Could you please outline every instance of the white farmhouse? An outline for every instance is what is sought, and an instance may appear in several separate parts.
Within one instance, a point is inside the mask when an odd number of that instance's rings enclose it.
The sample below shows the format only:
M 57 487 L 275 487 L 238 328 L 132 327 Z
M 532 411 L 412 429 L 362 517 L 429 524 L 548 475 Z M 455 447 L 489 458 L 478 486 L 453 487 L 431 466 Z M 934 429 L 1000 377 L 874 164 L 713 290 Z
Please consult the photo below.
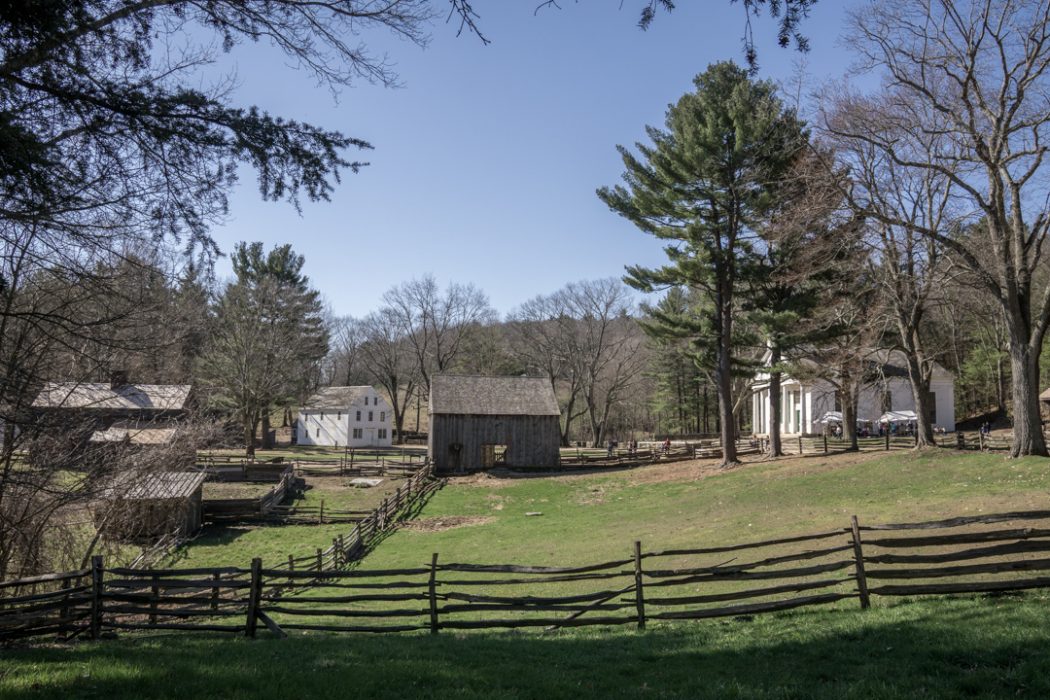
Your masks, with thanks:
M 904 355 L 898 351 L 878 350 L 869 355 L 877 380 L 869 383 L 861 389 L 858 402 L 857 419 L 875 424 L 883 414 L 892 411 L 912 411 L 916 409 Z M 785 435 L 812 434 L 821 433 L 825 426 L 818 421 L 828 412 L 842 411 L 835 387 L 826 380 L 817 378 L 800 380 L 783 373 L 781 381 L 781 432 Z M 950 432 L 955 431 L 954 376 L 940 364 L 934 363 L 930 386 L 933 408 L 931 419 L 934 428 Z M 760 436 L 769 435 L 771 411 L 768 372 L 760 372 L 752 384 L 753 433 Z M 767 352 L 764 362 L 769 363 L 770 356 Z
M 388 402 L 372 386 L 341 386 L 322 388 L 300 409 L 297 430 L 297 442 L 301 445 L 365 447 L 387 447 L 392 445 L 392 411 Z

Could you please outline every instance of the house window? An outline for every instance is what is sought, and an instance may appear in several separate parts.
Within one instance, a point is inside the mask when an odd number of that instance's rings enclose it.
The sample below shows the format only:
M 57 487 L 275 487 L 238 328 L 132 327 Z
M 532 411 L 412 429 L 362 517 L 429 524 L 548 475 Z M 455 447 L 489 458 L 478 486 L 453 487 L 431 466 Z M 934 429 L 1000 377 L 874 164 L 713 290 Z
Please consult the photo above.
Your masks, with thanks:
M 356 421 L 359 422 L 361 421 L 361 411 L 357 411 L 356 414 Z
M 380 422 L 385 422 L 385 412 L 380 412 Z
M 363 432 L 361 428 L 354 428 L 353 431 L 353 436 L 352 434 L 353 439 L 361 439 L 363 434 Z
M 371 410 L 368 414 L 368 421 L 371 422 L 374 420 L 372 411 Z
M 381 439 L 385 439 L 386 437 L 386 432 L 387 432 L 385 428 L 381 428 L 379 429 L 378 430 L 378 438 Z

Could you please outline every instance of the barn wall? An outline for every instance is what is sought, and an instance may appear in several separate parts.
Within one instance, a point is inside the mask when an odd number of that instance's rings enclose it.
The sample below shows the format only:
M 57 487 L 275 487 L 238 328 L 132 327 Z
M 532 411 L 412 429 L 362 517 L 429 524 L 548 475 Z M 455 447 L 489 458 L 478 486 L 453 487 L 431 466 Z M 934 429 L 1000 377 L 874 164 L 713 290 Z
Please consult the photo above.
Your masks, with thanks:
M 558 466 L 560 459 L 560 428 L 558 416 L 492 416 L 439 414 L 430 416 L 429 453 L 437 472 L 474 471 L 482 469 L 482 444 L 507 445 L 506 464 L 510 466 Z M 455 443 L 462 445 L 458 466 L 449 448 Z

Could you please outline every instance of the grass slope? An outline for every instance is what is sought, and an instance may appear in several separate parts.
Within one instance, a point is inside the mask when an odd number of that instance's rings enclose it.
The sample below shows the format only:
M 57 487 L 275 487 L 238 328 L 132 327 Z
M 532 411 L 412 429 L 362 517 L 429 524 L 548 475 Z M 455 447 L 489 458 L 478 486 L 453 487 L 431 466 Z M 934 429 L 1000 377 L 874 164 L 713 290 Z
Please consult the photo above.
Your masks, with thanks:
M 487 518 L 486 524 L 436 531 L 399 530 L 367 560 L 367 567 L 417 566 L 429 562 L 431 552 L 439 552 L 442 561 L 566 565 L 594 562 L 626 556 L 636 538 L 649 550 L 745 542 L 848 526 L 850 514 L 857 514 L 862 523 L 900 522 L 980 513 L 1050 507 L 1050 461 L 1036 458 L 1012 460 L 989 454 L 934 451 L 927 454 L 855 455 L 797 459 L 753 464 L 702 478 L 693 478 L 689 463 L 650 467 L 639 470 L 589 476 L 453 481 L 433 497 L 421 517 L 471 516 Z M 526 516 L 526 512 L 542 512 L 543 516 Z

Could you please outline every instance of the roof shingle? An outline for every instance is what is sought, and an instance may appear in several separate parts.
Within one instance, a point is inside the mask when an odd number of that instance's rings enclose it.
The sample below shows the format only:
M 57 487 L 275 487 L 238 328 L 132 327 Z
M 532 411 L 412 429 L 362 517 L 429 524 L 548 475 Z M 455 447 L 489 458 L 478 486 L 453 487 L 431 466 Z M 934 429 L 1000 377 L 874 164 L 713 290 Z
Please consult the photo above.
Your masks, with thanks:
M 432 379 L 429 412 L 433 414 L 560 416 L 560 411 L 556 397 L 549 381 L 545 378 L 438 375 Z

